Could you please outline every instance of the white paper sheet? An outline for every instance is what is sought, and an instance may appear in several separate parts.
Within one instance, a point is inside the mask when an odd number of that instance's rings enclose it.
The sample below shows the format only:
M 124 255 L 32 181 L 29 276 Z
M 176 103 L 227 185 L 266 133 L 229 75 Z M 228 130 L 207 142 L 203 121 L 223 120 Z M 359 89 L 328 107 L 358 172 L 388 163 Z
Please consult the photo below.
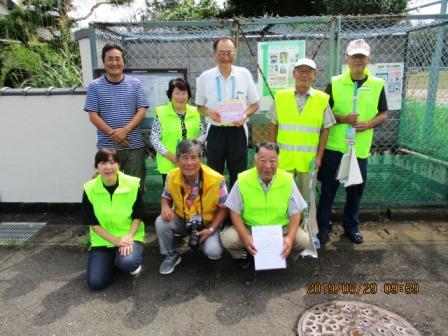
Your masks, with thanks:
M 255 264 L 255 270 L 279 269 L 286 268 L 286 261 L 281 255 L 283 247 L 283 237 L 281 225 L 270 225 L 268 226 L 260 226 L 252 227 L 252 236 L 254 244 L 257 250 L 257 252 L 254 258 Z

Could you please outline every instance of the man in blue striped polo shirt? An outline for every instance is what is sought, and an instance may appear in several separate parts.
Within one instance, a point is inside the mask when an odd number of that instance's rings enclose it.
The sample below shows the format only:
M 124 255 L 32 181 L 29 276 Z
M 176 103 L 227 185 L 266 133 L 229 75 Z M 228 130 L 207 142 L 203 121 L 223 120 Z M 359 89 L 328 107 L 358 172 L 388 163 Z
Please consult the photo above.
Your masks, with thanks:
M 84 110 L 89 113 L 89 119 L 97 129 L 97 148 L 113 148 L 117 150 L 120 163 L 120 170 L 129 175 L 140 177 L 140 190 L 144 191 L 146 173 L 144 147 L 140 125 L 145 116 L 146 109 L 149 105 L 144 94 L 142 83 L 136 78 L 123 74 L 124 65 L 123 50 L 118 44 L 106 44 L 102 50 L 102 59 L 104 66 L 105 74 L 89 83 Z

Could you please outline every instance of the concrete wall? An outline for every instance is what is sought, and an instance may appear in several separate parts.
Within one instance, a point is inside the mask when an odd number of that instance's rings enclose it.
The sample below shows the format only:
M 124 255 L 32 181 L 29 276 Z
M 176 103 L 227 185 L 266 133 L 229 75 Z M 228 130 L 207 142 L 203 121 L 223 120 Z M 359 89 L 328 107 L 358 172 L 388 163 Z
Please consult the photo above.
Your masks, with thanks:
M 93 161 L 96 150 L 96 131 L 89 121 L 87 114 L 83 110 L 85 95 L 68 95 L 10 96 L 0 96 L 0 202 L 46 202 L 57 203 L 80 202 L 82 194 L 82 184 L 90 178 L 94 172 Z

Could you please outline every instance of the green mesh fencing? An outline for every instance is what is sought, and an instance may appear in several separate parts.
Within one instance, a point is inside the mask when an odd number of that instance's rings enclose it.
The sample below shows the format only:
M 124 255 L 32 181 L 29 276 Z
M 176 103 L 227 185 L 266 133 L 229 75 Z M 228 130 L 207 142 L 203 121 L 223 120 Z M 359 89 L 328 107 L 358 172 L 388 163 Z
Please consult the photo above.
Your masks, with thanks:
M 431 130 L 427 133 L 424 126 L 426 107 L 425 103 L 414 99 L 410 99 L 405 101 L 400 117 L 400 122 L 398 132 L 398 145 L 420 153 L 424 153 L 436 159 L 448 161 L 448 149 L 447 151 L 448 137 L 447 127 L 448 125 L 448 106 L 436 106 L 434 109 L 434 116 Z
M 237 63 L 249 69 L 255 80 L 261 80 L 257 68 L 257 46 L 259 42 L 297 40 L 305 41 L 305 56 L 316 60 L 319 72 L 313 86 L 324 90 L 332 75 L 339 74 L 343 69 L 347 44 L 353 39 L 364 38 L 371 47 L 370 64 L 399 63 L 403 65 L 403 81 L 391 79 L 388 86 L 398 85 L 399 105 L 389 103 L 388 121 L 376 128 L 369 160 L 368 177 L 362 205 L 411 205 L 448 204 L 448 48 L 448 15 L 419 16 L 325 17 L 272 18 L 178 22 L 104 23 L 92 25 L 91 38 L 97 47 L 92 49 L 92 64 L 101 67 L 100 50 L 106 42 L 120 43 L 124 48 L 127 66 L 131 68 L 185 68 L 194 95 L 196 78 L 201 72 L 214 66 L 211 47 L 213 41 L 216 37 L 225 35 L 235 37 L 239 42 Z M 157 173 L 153 162 L 149 159 L 147 163 L 148 176 L 145 200 L 150 208 L 158 209 L 162 186 L 161 178 Z M 265 117 L 266 107 L 250 120 L 251 135 L 250 144 L 267 140 L 269 120 Z M 341 203 L 346 195 L 341 187 L 337 195 L 336 202 Z M 250 150 L 249 165 L 252 165 L 253 150 Z M 251 55 L 250 48 L 255 52 L 255 58 Z M 145 124 L 151 125 L 150 116 Z

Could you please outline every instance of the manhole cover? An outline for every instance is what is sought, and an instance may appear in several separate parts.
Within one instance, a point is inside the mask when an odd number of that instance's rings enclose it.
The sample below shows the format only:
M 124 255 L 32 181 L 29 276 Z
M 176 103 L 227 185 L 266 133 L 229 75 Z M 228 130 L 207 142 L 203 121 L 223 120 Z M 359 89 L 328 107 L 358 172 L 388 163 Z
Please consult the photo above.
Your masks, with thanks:
M 384 309 L 367 303 L 348 301 L 333 301 L 317 305 L 305 312 L 300 319 L 298 325 L 298 335 L 301 336 L 421 336 L 419 332 L 409 323 L 401 317 Z
M 6 222 L 4 223 L 0 223 L 0 243 L 7 244 L 21 243 L 26 241 L 39 231 L 43 227 L 47 224 L 45 223 L 22 223 L 16 222 L 14 223 Z

